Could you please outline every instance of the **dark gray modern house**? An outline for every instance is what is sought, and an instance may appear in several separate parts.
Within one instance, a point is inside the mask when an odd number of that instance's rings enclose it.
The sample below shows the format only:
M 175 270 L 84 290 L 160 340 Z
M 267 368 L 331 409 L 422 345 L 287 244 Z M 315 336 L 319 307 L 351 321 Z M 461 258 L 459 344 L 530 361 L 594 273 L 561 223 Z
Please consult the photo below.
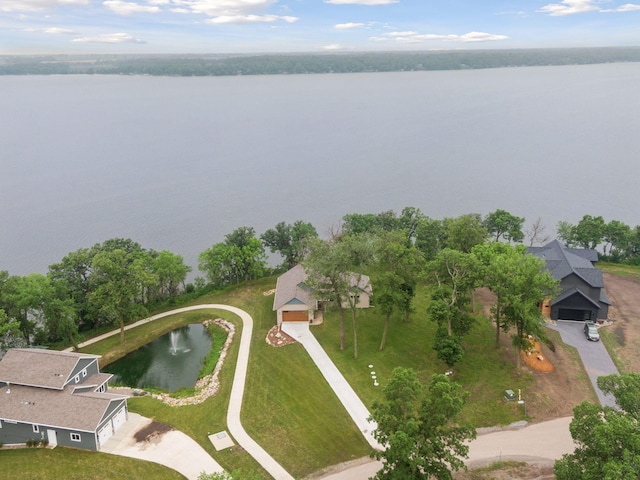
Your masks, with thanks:
M 591 249 L 584 249 L 568 248 L 558 241 L 554 240 L 542 247 L 529 247 L 528 252 L 545 260 L 547 269 L 553 277 L 560 281 L 561 293 L 556 297 L 549 300 L 542 307 L 544 313 L 554 320 L 594 321 L 607 319 L 610 302 L 607 298 L 602 271 L 594 267 L 598 259 L 598 251 Z
M 39 349 L 10 349 L 0 361 L 0 442 L 6 445 L 24 443 L 30 440 L 47 440 L 50 446 L 60 445 L 97 451 L 128 418 L 126 396 L 107 393 L 108 382 L 112 375 L 100 373 L 98 363 L 99 356 Z

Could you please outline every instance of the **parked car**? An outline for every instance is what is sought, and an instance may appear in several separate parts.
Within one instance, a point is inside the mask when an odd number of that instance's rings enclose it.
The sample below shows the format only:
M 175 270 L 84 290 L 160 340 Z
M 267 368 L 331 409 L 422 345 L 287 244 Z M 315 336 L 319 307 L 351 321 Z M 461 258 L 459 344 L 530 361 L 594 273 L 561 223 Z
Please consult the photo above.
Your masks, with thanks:
M 596 326 L 593 322 L 586 322 L 584 326 L 584 332 L 586 336 L 586 338 L 590 341 L 599 341 L 600 337 Z

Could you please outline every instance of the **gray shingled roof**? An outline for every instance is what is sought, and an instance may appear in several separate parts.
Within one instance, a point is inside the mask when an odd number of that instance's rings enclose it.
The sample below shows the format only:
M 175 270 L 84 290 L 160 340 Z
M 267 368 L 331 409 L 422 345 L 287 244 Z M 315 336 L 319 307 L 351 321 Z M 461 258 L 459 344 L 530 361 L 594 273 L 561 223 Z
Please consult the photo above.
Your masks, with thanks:
M 528 247 L 529 253 L 533 254 L 545 260 L 547 269 L 554 278 L 560 280 L 572 274 L 576 274 L 591 286 L 601 288 L 605 287 L 602 272 L 594 267 L 592 263 L 598 259 L 596 250 L 582 249 L 568 249 L 557 240 L 553 240 L 543 247 Z
M 299 264 L 283 274 L 277 279 L 276 290 L 274 301 L 273 310 L 276 311 L 285 305 L 297 301 L 306 305 L 311 309 L 315 307 L 316 298 L 314 298 L 312 289 L 304 284 L 307 278 L 307 274 L 304 270 L 303 266 Z M 369 276 L 363 275 L 357 275 L 351 272 L 350 277 L 351 285 L 369 294 L 372 293 Z
M 563 292 L 551 302 L 551 305 L 555 305 L 572 296 L 578 294 L 589 302 L 597 308 L 600 308 L 600 305 L 579 289 L 574 287 Z
M 87 393 L 71 394 L 73 387 L 69 386 L 62 390 L 29 387 L 18 385 L 0 387 L 0 419 L 46 426 L 59 427 L 74 430 L 94 432 L 102 421 L 112 401 L 120 401 L 126 398 L 125 396 L 105 393 Z
M 65 385 L 79 360 L 84 358 L 97 360 L 100 356 L 94 355 L 38 349 L 11 349 L 4 356 L 0 362 L 0 382 L 8 382 L 14 385 L 27 385 L 61 390 Z

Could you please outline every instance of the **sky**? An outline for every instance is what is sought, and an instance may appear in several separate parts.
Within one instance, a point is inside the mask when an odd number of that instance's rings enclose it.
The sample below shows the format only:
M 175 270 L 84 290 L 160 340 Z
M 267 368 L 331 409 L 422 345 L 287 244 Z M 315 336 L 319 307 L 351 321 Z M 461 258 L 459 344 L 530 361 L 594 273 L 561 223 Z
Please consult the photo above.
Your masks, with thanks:
M 0 54 L 109 53 L 146 54 L 313 52 L 410 51 L 470 49 L 627 46 L 640 46 L 640 0 L 633 3 L 623 0 L 541 0 L 0 0 Z

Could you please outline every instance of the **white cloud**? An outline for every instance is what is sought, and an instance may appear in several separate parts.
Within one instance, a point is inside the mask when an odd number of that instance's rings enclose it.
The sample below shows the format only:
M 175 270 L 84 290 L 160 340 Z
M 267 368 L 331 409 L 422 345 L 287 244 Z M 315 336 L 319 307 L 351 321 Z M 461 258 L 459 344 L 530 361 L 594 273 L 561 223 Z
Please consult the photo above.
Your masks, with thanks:
M 604 9 L 596 5 L 604 2 L 601 0 L 564 0 L 559 3 L 553 4 L 549 4 L 541 8 L 539 12 L 547 13 L 552 16 L 563 16 L 591 12 L 602 12 L 606 13 L 615 12 L 625 12 L 640 11 L 640 4 L 625 4 L 616 8 L 608 9 Z
M 617 8 L 615 11 L 620 12 L 640 11 L 640 4 L 626 4 Z
M 389 41 L 389 39 L 385 37 L 373 36 L 375 37 L 370 37 L 369 40 L 377 42 L 384 42 Z
M 277 21 L 283 21 L 289 23 L 293 23 L 297 21 L 298 17 L 271 15 L 238 15 L 228 16 L 224 15 L 222 16 L 218 16 L 208 20 L 207 23 L 216 24 L 236 24 L 259 23 L 269 23 Z
M 110 44 L 133 43 L 140 44 L 147 43 L 142 40 L 134 37 L 129 34 L 123 33 L 114 33 L 112 34 L 106 34 L 90 37 L 85 37 L 74 39 L 73 38 L 72 42 L 83 43 L 95 43 Z
M 373 6 L 378 5 L 388 5 L 392 4 L 399 3 L 399 0 L 325 0 L 325 3 L 334 4 L 342 4 L 369 5 Z
M 418 33 L 414 31 L 403 31 L 397 32 L 399 31 L 396 31 L 392 32 L 388 32 L 383 35 L 387 36 L 398 37 L 411 36 L 418 35 Z
M 50 27 L 42 30 L 44 33 L 52 34 L 73 35 L 78 33 L 74 31 L 67 29 L 54 27 Z
M 276 2 L 276 0 L 181 0 L 183 1 L 173 3 L 190 8 L 193 12 L 200 13 L 213 17 L 224 16 L 238 16 L 255 14 L 265 10 Z
M 343 50 L 344 48 L 342 45 L 338 44 L 330 44 L 322 47 L 323 50 L 330 51 L 334 51 Z
M 71 6 L 73 5 L 84 6 L 89 4 L 89 0 L 0 0 L 0 12 L 25 11 L 39 11 L 64 6 Z
M 538 12 L 548 13 L 552 16 L 563 16 L 584 13 L 594 11 L 601 11 L 601 8 L 596 5 L 595 6 L 596 0 L 564 0 L 558 4 L 549 4 L 541 8 Z
M 387 37 L 393 37 L 398 43 L 418 43 L 435 40 L 441 40 L 455 42 L 479 42 L 505 40 L 510 38 L 504 35 L 491 34 L 483 32 L 470 32 L 462 35 L 454 34 L 421 34 L 411 31 L 406 31 L 404 32 L 391 32 L 383 34 Z M 375 37 L 371 39 L 373 40 L 379 41 Z
M 338 24 L 334 25 L 334 28 L 342 30 L 351 29 L 361 28 L 365 27 L 365 23 L 358 23 L 348 22 L 350 23 L 346 23 Z
M 503 35 L 492 34 L 483 32 L 470 32 L 459 36 L 453 36 L 457 38 L 452 39 L 456 41 L 467 42 L 477 42 L 494 41 L 505 40 L 510 37 Z
M 129 15 L 133 13 L 156 13 L 160 12 L 160 8 L 156 5 L 143 5 L 135 3 L 127 2 L 119 0 L 107 0 L 103 2 L 103 5 L 111 10 L 116 13 L 122 15 Z

